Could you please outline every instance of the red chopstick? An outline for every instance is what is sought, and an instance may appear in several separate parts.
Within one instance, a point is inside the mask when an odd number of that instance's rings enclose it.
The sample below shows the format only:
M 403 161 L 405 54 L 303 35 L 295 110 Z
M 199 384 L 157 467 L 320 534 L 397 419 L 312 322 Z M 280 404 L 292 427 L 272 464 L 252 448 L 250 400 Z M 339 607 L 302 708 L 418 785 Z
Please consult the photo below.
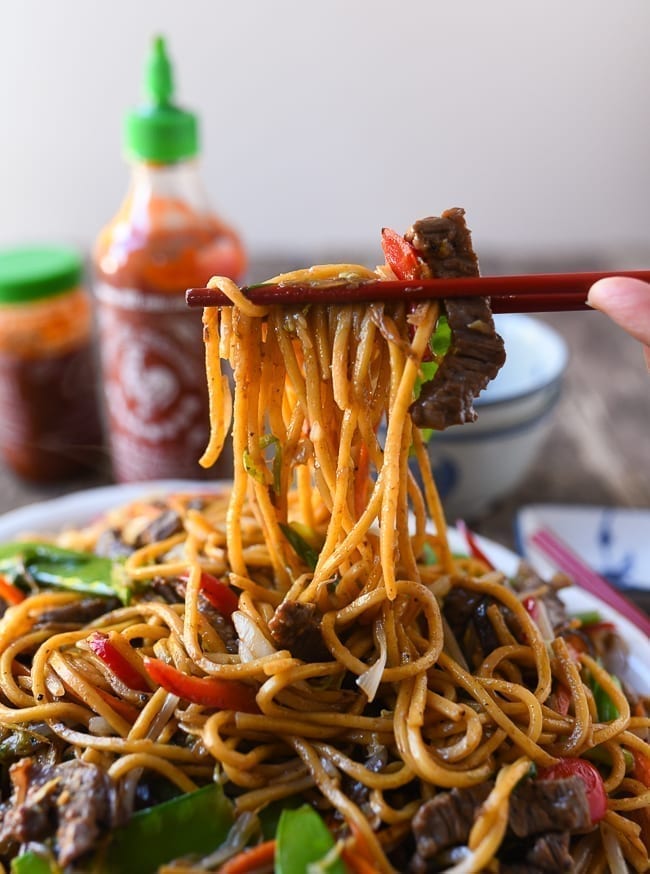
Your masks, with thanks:
M 313 303 L 356 303 L 378 301 L 420 300 L 459 297 L 488 296 L 494 312 L 550 312 L 588 309 L 586 299 L 590 286 L 600 278 L 615 276 L 635 277 L 650 282 L 650 270 L 621 271 L 470 277 L 447 279 L 409 280 L 361 280 L 357 282 L 330 280 L 322 282 L 280 283 L 266 283 L 244 287 L 243 292 L 251 302 L 263 305 L 279 304 L 294 305 Z M 186 293 L 187 304 L 192 307 L 228 306 L 232 302 L 216 288 L 191 288 Z
M 563 541 L 554 532 L 541 527 L 530 538 L 530 542 L 538 549 L 557 567 L 566 573 L 576 585 L 594 595 L 624 616 L 648 635 L 650 635 L 650 617 L 631 602 L 594 570 Z

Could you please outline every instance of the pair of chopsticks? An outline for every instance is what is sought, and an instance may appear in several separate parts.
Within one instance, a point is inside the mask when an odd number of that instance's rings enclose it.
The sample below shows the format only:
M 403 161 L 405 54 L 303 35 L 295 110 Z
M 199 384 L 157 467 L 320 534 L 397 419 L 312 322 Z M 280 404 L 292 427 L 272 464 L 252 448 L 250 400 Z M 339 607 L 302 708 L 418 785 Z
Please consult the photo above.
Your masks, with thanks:
M 490 297 L 492 311 L 496 313 L 555 312 L 589 309 L 586 300 L 591 284 L 602 278 L 616 276 L 634 277 L 650 282 L 650 269 L 612 272 L 594 272 L 471 277 L 419 280 L 373 280 L 288 283 L 266 283 L 244 287 L 243 292 L 252 303 L 263 305 L 281 304 L 298 305 L 313 303 L 347 303 L 413 301 L 460 297 Z M 228 306 L 232 301 L 215 288 L 191 288 L 186 293 L 186 301 L 190 307 Z

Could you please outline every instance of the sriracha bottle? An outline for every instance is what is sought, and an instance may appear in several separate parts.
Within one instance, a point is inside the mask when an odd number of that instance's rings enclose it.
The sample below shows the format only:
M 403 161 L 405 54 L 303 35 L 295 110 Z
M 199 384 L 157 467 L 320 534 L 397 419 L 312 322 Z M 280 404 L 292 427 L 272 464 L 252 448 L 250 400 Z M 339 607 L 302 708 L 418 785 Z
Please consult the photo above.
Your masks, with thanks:
M 166 478 L 195 478 L 206 474 L 197 462 L 209 438 L 208 407 L 201 314 L 185 304 L 185 289 L 204 285 L 213 274 L 240 279 L 246 267 L 245 251 L 237 234 L 211 211 L 197 168 L 198 126 L 196 115 L 174 105 L 172 71 L 163 39 L 157 37 L 145 68 L 146 104 L 127 114 L 125 125 L 125 147 L 132 164 L 131 186 L 117 215 L 99 235 L 94 252 L 95 289 L 108 429 L 114 477 L 121 482 Z M 224 467 L 215 475 L 225 475 Z

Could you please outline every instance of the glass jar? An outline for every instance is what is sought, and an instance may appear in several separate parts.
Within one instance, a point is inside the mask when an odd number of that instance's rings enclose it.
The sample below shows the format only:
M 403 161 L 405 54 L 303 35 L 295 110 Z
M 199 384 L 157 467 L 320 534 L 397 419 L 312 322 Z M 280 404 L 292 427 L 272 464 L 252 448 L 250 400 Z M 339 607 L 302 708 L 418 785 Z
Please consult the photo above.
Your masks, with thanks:
M 96 464 L 102 443 L 102 431 L 97 402 L 91 303 L 82 283 L 83 265 L 80 256 L 73 250 L 57 247 L 24 247 L 0 252 L 0 453 L 9 467 L 22 478 L 43 482 L 61 480 L 71 477 Z

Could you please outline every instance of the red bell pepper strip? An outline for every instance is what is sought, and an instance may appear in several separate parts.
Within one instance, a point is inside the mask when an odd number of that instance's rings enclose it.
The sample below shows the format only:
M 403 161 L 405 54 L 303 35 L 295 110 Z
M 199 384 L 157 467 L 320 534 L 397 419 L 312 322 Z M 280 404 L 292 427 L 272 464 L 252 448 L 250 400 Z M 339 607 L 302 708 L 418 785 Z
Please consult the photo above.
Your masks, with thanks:
M 96 687 L 95 691 L 113 710 L 130 724 L 133 725 L 137 719 L 139 715 L 138 709 L 128 702 L 121 699 L 109 693 L 102 689 Z
M 595 823 L 603 819 L 607 810 L 607 795 L 601 774 L 591 762 L 580 758 L 561 758 L 557 764 L 539 770 L 538 775 L 539 779 L 561 779 L 576 776 L 580 778 L 585 786 L 591 821 Z
M 555 689 L 555 696 L 557 712 L 564 716 L 568 713 L 571 704 L 572 698 L 570 691 L 567 686 L 560 682 L 557 682 Z
M 0 597 L 9 605 L 16 605 L 22 602 L 25 598 L 24 593 L 10 582 L 4 575 L 0 575 Z
M 212 606 L 221 613 L 224 617 L 229 618 L 238 608 L 239 597 L 235 591 L 227 584 L 214 576 L 206 572 L 202 572 L 200 580 L 200 589 Z
M 415 249 L 412 245 L 394 230 L 384 227 L 381 232 L 382 241 L 381 245 L 388 265 L 399 280 L 411 280 L 421 278 L 422 274 L 422 266 Z
M 186 674 L 158 659 L 145 657 L 144 664 L 151 679 L 169 692 L 193 703 L 217 709 L 251 713 L 260 713 L 255 698 L 255 689 L 241 682 L 210 677 L 200 678 Z
M 115 675 L 122 682 L 131 689 L 143 692 L 150 692 L 151 689 L 145 678 L 118 648 L 108 635 L 99 631 L 92 634 L 87 641 L 90 648 Z
M 522 603 L 526 611 L 531 617 L 536 622 L 538 617 L 539 612 L 537 604 L 537 600 L 533 596 L 529 596 L 523 599 Z
M 475 536 L 462 519 L 456 520 L 456 527 L 459 531 L 465 540 L 471 556 L 482 562 L 491 570 L 495 569 L 493 564 L 480 547 Z
M 636 779 L 648 788 L 650 788 L 650 758 L 637 750 L 632 751 L 634 761 L 633 774 L 634 778 Z

